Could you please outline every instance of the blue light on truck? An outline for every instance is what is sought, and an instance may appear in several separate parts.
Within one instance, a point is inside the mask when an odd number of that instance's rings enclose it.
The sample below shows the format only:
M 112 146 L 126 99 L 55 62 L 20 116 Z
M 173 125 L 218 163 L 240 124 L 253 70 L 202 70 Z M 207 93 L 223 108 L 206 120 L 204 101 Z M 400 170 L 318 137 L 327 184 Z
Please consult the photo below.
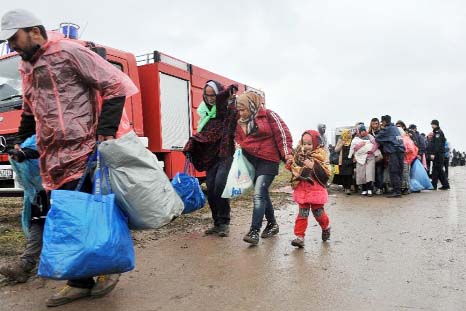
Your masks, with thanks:
M 78 25 L 71 23 L 61 23 L 60 26 L 60 30 L 65 36 L 66 37 L 72 39 L 78 39 L 78 31 L 80 27 Z

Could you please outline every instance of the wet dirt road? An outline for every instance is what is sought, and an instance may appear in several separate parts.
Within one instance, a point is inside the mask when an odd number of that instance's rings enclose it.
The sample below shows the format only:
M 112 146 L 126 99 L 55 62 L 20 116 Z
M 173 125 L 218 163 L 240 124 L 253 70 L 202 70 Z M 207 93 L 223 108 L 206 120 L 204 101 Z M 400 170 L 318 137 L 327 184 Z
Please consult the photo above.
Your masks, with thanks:
M 320 241 L 320 230 L 311 219 L 305 249 L 295 249 L 290 244 L 296 210 L 295 204 L 277 206 L 277 216 L 281 231 L 279 235 L 267 240 L 261 240 L 258 246 L 252 248 L 242 241 L 243 234 L 247 231 L 250 220 L 250 209 L 234 209 L 231 233 L 229 238 L 203 237 L 201 227 L 190 233 L 181 233 L 145 243 L 143 248 L 137 248 L 137 270 L 122 276 L 119 286 L 107 297 L 95 300 L 85 299 L 54 310 L 326 310 L 466 310 L 466 167 L 450 169 L 452 190 L 412 194 L 399 199 L 390 199 L 383 197 L 364 198 L 354 195 L 345 197 L 341 192 L 333 193 L 327 207 L 333 229 L 331 240 L 325 244 Z M 45 299 L 62 285 L 58 282 L 36 279 L 24 285 L 0 287 L 0 310 L 47 310 L 44 304 Z

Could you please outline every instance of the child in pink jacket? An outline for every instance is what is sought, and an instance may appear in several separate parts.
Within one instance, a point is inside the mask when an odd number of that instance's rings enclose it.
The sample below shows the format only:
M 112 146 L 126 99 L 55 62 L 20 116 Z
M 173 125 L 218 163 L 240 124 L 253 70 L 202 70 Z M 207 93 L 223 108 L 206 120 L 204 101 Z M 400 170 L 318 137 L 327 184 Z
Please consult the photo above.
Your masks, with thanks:
M 317 131 L 309 130 L 303 133 L 292 162 L 287 164 L 287 168 L 292 171 L 293 200 L 299 204 L 299 213 L 295 223 L 294 232 L 296 237 L 291 243 L 292 245 L 300 248 L 304 247 L 304 241 L 305 233 L 308 223 L 308 217 L 311 211 L 317 221 L 322 229 L 322 240 L 327 241 L 330 237 L 330 230 L 329 219 L 325 211 L 324 206 L 328 200 L 328 194 L 326 186 L 330 173 L 328 154 L 321 142 L 320 134 Z

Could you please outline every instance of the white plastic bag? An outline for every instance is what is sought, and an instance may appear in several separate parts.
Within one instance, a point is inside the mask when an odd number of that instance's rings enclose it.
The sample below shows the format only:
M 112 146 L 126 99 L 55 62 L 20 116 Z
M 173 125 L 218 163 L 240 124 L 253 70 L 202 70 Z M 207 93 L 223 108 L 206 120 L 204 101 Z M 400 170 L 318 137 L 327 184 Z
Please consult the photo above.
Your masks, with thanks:
M 158 163 L 156 156 L 147 149 L 142 144 L 136 134 L 133 131 L 117 139 L 103 142 L 99 145 L 99 150 L 104 161 L 108 167 L 112 189 L 115 194 L 118 205 L 124 212 L 128 216 L 130 228 L 135 229 L 156 229 L 168 223 L 173 219 L 182 213 L 184 206 L 182 201 L 174 189 L 168 178 Z
M 245 157 L 242 152 L 242 148 L 238 148 L 235 152 L 231 167 L 228 176 L 226 185 L 224 190 L 222 194 L 222 198 L 233 198 L 239 196 L 244 193 L 245 190 L 253 186 L 254 182 L 255 171 L 252 165 Z

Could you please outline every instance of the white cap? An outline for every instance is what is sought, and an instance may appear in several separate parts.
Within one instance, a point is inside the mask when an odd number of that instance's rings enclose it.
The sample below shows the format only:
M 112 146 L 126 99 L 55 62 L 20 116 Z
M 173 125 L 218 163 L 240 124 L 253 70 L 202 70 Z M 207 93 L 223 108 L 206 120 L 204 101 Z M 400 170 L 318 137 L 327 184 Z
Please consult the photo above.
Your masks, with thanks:
M 8 12 L 4 14 L 1 21 L 0 42 L 5 41 L 11 38 L 19 29 L 36 26 L 42 25 L 42 22 L 35 16 L 31 13 L 23 9 L 16 9 Z

